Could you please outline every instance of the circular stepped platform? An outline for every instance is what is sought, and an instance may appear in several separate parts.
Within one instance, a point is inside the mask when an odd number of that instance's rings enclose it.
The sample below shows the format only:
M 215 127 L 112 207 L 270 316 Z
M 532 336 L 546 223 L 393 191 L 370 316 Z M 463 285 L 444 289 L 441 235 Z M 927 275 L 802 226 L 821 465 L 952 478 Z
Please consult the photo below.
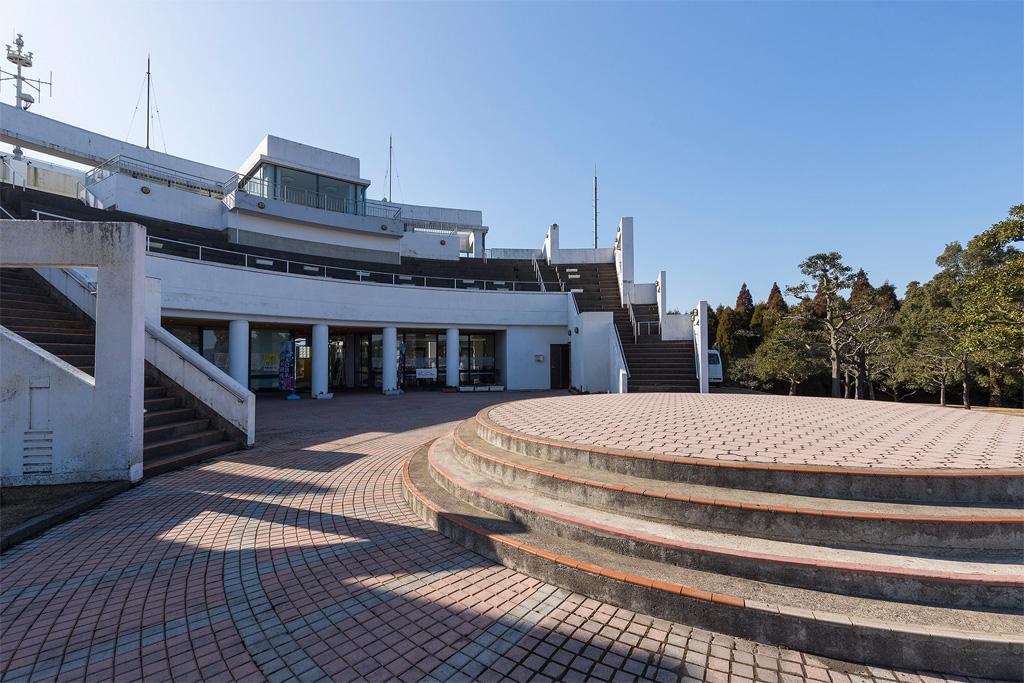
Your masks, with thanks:
M 556 585 L 655 616 L 839 659 L 896 667 L 1020 680 L 1024 655 L 1024 515 L 1020 490 L 1024 419 L 989 414 L 958 421 L 959 411 L 921 407 L 893 414 L 865 412 L 860 402 L 736 396 L 723 403 L 717 396 L 617 395 L 525 400 L 490 407 L 413 456 L 404 471 L 406 497 L 419 514 L 445 534 L 468 547 Z M 786 414 L 787 403 L 806 419 L 808 410 L 822 418 L 816 444 L 793 458 L 764 463 L 757 455 L 780 450 L 779 441 L 800 437 L 793 424 L 744 454 L 704 448 L 729 433 L 753 429 L 748 422 L 768 407 L 779 421 L 798 419 Z M 851 444 L 853 434 L 878 453 L 884 467 L 807 464 L 836 456 L 835 444 Z M 698 420 L 688 410 L 698 410 L 709 426 L 685 442 L 653 437 L 675 425 L 691 429 Z M 987 470 L 954 467 L 955 455 L 935 452 L 943 445 L 1000 466 Z M 725 409 L 747 417 L 729 432 L 713 430 Z M 906 467 L 886 449 L 887 439 L 899 440 Z M 648 420 L 653 405 L 672 409 L 655 424 Z M 916 438 L 928 446 L 927 458 L 913 447 Z M 685 455 L 700 443 L 702 458 Z

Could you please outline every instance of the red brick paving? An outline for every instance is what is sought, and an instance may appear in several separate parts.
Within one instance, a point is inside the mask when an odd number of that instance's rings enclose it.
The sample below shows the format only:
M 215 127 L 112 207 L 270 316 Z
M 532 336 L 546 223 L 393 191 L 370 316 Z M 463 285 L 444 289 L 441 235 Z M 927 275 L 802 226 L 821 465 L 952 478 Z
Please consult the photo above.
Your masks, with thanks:
M 258 448 L 156 478 L 0 557 L 0 677 L 4 680 L 132 681 L 251 680 L 633 680 L 897 680 L 897 672 L 826 662 L 815 657 L 654 619 L 556 588 L 479 557 L 425 527 L 401 499 L 400 465 L 416 448 L 488 404 L 532 395 L 415 394 L 398 397 L 351 395 L 324 402 L 260 399 Z M 917 674 L 898 672 L 900 680 L 930 680 Z M 593 397 L 570 399 L 582 406 Z
M 663 393 L 659 394 L 594 395 L 578 397 L 563 396 L 506 404 L 490 411 L 489 416 L 496 424 L 531 436 L 644 453 L 731 461 L 831 467 L 881 468 L 995 469 L 1024 468 L 1024 420 L 1015 416 L 897 403 L 764 395 Z

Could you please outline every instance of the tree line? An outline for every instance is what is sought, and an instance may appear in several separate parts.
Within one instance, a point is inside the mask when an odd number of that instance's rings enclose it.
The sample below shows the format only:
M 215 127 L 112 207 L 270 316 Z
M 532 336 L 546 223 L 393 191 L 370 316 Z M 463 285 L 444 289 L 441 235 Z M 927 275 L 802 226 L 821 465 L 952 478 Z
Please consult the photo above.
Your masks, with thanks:
M 901 299 L 888 280 L 875 287 L 863 269 L 854 270 L 837 251 L 811 255 L 799 265 L 804 280 L 782 288 L 775 282 L 766 300 L 756 304 L 745 282 L 741 287 L 734 306 L 718 306 L 709 317 L 709 334 L 723 359 L 726 382 L 765 391 L 850 398 L 954 402 L 970 407 L 974 398 L 993 406 L 1024 406 L 1024 252 L 1017 247 L 1024 239 L 1024 206 L 1012 206 L 1007 217 L 971 239 L 965 246 L 952 241 L 935 260 L 938 270 L 928 282 L 909 282 Z

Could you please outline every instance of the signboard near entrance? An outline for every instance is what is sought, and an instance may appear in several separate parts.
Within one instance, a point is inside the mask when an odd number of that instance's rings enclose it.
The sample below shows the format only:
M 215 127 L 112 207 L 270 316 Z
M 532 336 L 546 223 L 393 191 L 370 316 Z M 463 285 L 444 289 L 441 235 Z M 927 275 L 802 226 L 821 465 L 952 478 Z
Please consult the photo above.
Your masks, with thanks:
M 437 379 L 437 368 L 417 368 L 415 372 L 416 379 Z

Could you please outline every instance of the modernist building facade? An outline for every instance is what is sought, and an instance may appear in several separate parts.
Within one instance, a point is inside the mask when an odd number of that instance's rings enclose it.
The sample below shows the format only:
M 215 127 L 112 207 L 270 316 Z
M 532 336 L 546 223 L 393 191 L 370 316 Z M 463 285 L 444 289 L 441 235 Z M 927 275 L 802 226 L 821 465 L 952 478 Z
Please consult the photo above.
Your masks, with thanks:
M 371 201 L 357 158 L 268 135 L 236 170 L 223 169 L 119 141 L 7 105 L 1 105 L 0 141 L 92 166 L 84 172 L 23 157 L 4 159 L 7 204 L 29 197 L 21 217 L 134 220 L 148 226 L 146 272 L 151 290 L 158 290 L 161 324 L 209 361 L 255 392 L 277 388 L 280 350 L 295 341 L 297 387 L 320 396 L 349 388 L 395 391 L 449 386 L 467 388 L 545 389 L 561 386 L 560 347 L 568 344 L 578 359 L 567 383 L 586 391 L 617 390 L 609 380 L 607 335 L 577 333 L 570 293 L 573 283 L 558 265 L 616 263 L 618 281 L 632 288 L 634 304 L 665 301 L 656 284 L 632 283 L 632 221 L 626 218 L 613 248 L 560 250 L 556 227 L 547 231 L 542 248 L 488 250 L 481 211 Z M 599 315 L 602 332 L 609 322 Z M 602 340 L 584 344 L 585 336 Z

